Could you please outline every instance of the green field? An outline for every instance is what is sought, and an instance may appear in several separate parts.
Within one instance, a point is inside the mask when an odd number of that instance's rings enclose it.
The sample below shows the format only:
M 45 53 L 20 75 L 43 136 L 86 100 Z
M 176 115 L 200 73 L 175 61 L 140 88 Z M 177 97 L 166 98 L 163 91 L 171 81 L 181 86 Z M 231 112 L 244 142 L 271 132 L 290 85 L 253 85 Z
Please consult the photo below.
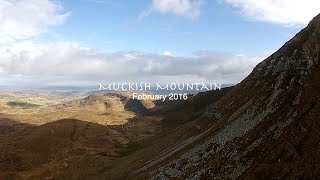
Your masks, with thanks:
M 7 105 L 11 106 L 12 107 L 20 108 L 25 109 L 37 108 L 41 106 L 42 105 L 36 104 L 25 102 L 9 101 L 8 103 L 7 101 Z

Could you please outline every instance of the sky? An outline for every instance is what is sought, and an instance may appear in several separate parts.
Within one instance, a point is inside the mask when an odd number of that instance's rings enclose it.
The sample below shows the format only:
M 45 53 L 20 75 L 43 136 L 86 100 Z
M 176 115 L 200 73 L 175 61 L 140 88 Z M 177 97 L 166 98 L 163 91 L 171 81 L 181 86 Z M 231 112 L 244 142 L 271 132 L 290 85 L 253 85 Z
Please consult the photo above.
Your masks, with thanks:
M 120 82 L 159 82 L 163 83 L 182 82 L 210 82 L 227 84 L 231 83 L 236 84 L 245 78 L 257 64 L 277 50 L 287 41 L 308 24 L 310 20 L 320 12 L 320 1 L 316 0 L 200 0 L 60 0 L 0 0 L 0 86 L 75 85 L 94 85 L 99 83 Z

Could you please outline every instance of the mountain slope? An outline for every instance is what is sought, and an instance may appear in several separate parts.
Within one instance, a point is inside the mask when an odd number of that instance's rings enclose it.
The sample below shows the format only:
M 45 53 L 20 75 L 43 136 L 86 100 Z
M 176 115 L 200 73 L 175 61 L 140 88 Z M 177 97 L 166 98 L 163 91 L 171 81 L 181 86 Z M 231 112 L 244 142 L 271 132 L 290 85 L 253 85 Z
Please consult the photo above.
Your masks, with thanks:
M 309 25 L 288 42 L 275 53 L 255 67 L 252 73 L 244 80 L 223 97 L 211 105 L 209 109 L 203 114 L 218 114 L 219 118 L 213 127 L 201 134 L 192 137 L 164 151 L 158 156 L 138 168 L 132 176 L 137 178 L 146 177 L 153 179 L 180 178 L 196 179 L 214 177 L 218 179 L 223 178 L 261 178 L 316 177 L 320 175 L 320 122 L 319 102 L 320 74 L 319 70 L 320 50 L 320 14 L 311 21 Z M 195 121 L 201 121 L 212 118 L 207 116 L 202 116 Z

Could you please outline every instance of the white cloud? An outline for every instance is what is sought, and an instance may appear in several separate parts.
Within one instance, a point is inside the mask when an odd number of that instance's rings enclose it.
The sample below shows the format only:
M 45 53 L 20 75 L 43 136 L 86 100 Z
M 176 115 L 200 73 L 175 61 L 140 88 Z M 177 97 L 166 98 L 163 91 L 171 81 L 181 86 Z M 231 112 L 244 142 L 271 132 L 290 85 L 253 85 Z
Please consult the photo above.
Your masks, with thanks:
M 57 3 L 57 2 L 46 0 L 0 0 L 0 43 L 4 43 L 13 42 L 17 40 L 21 40 L 35 37 L 47 31 L 48 27 L 58 25 L 64 22 L 68 15 L 68 14 L 62 12 L 63 10 L 62 6 Z
M 33 38 L 37 37 L 48 30 L 52 26 L 58 25 L 64 22 L 68 14 L 64 13 L 62 8 L 56 1 L 42 0 L 14 0 L 0 1 L 0 84 L 7 84 L 16 85 L 23 83 L 31 85 L 44 83 L 57 84 L 76 83 L 85 84 L 109 81 L 116 82 L 120 81 L 145 82 L 175 82 L 196 81 L 209 82 L 236 83 L 240 81 L 248 75 L 256 64 L 260 62 L 263 58 L 257 57 L 240 56 L 229 53 L 223 53 L 208 51 L 195 52 L 193 56 L 187 57 L 181 57 L 175 56 L 169 51 L 165 51 L 162 55 L 138 52 L 103 52 L 93 49 L 83 47 L 77 43 L 73 42 L 58 42 L 47 44 L 35 43 Z M 199 7 L 201 3 L 199 0 L 153 0 L 152 11 L 157 11 L 163 13 L 170 13 L 191 18 L 199 17 L 200 11 Z
M 172 56 L 173 55 L 172 52 L 168 51 L 164 51 L 163 54 L 165 56 Z
M 272 23 L 279 24 L 287 26 L 306 26 L 309 21 L 315 16 L 320 13 L 320 0 L 225 0 L 223 1 L 239 9 L 242 15 L 252 20 L 255 20 Z
M 202 4 L 202 0 L 152 0 L 152 4 L 150 8 L 141 13 L 138 19 L 144 18 L 146 16 L 153 12 L 158 12 L 164 14 L 174 14 L 180 16 L 187 17 L 185 18 L 195 19 L 199 17 L 201 13 L 200 9 Z
M 7 83 L 16 84 L 24 82 L 29 84 L 46 83 L 54 83 L 56 84 L 68 82 L 91 83 L 95 85 L 98 82 L 116 82 L 123 81 L 148 82 L 199 81 L 208 82 L 237 83 L 247 76 L 252 70 L 256 64 L 260 62 L 263 58 L 257 57 L 239 56 L 227 53 L 221 53 L 208 51 L 196 52 L 192 57 L 163 56 L 165 55 L 150 54 L 138 52 L 121 52 L 109 53 L 81 47 L 79 44 L 71 42 L 61 42 L 44 45 L 30 42 L 25 42 L 7 46 L 0 46 L 0 83 Z

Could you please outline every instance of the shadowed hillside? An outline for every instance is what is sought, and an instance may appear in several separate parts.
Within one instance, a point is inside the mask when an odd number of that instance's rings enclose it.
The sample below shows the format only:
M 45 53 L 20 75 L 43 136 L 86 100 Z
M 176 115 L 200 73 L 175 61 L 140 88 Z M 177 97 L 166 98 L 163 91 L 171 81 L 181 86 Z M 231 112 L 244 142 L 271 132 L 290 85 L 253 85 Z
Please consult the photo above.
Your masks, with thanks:
M 0 145 L 0 179 L 14 178 L 15 179 L 71 178 L 75 179 L 82 178 L 91 178 L 96 175 L 106 173 L 116 165 L 120 161 L 140 150 L 149 147 L 154 140 L 158 139 L 162 139 L 163 134 L 171 133 L 176 130 L 175 127 L 184 124 L 193 119 L 198 114 L 199 106 L 204 107 L 207 102 L 205 96 L 217 98 L 228 91 L 224 90 L 220 92 L 215 91 L 204 93 L 191 97 L 189 101 L 174 102 L 170 101 L 163 103 L 146 100 L 141 101 L 130 99 L 130 93 L 115 93 L 93 94 L 84 98 L 74 100 L 51 106 L 46 106 L 39 109 L 23 109 L 13 106 L 9 111 L 16 112 L 11 116 L 18 117 L 25 115 L 24 120 L 4 118 L 0 119 L 1 144 Z M 44 123 L 34 125 L 32 119 L 30 124 L 24 123 L 33 117 L 40 118 L 45 109 L 45 113 L 53 116 L 63 112 L 70 117 L 78 117 L 83 120 L 69 118 L 60 120 L 44 119 Z M 166 122 L 173 120 L 167 118 L 181 115 L 182 113 L 188 114 L 188 121 L 177 121 L 174 126 L 168 126 Z M 114 119 L 119 119 L 117 125 L 106 125 L 114 123 Z M 187 106 L 190 107 L 188 112 L 183 108 Z M 9 115 L 4 114 L 0 115 L 5 117 Z M 98 121 L 96 117 L 102 117 Z
M 320 49 L 320 14 L 311 21 L 309 25 L 288 42 L 275 53 L 259 64 L 247 78 L 207 108 L 198 119 L 177 128 L 177 132 L 184 133 L 175 135 L 169 134 L 161 139 L 176 138 L 176 142 L 159 152 L 155 150 L 158 145 L 154 145 L 154 154 L 140 165 L 136 164 L 135 171 L 128 176 L 138 179 L 144 178 L 159 179 L 173 178 L 186 179 L 206 179 L 215 178 L 219 179 L 252 178 L 304 178 L 319 177 L 320 168 L 319 161 L 320 154 L 319 147 L 320 138 L 318 129 L 320 128 L 319 119 L 319 88 L 320 76 L 319 71 Z M 207 121 L 215 121 L 205 131 L 190 133 L 191 125 L 197 126 Z M 188 132 L 190 137 L 183 138 Z M 132 157 L 132 162 L 138 160 Z M 136 157 L 142 157 L 136 153 Z

